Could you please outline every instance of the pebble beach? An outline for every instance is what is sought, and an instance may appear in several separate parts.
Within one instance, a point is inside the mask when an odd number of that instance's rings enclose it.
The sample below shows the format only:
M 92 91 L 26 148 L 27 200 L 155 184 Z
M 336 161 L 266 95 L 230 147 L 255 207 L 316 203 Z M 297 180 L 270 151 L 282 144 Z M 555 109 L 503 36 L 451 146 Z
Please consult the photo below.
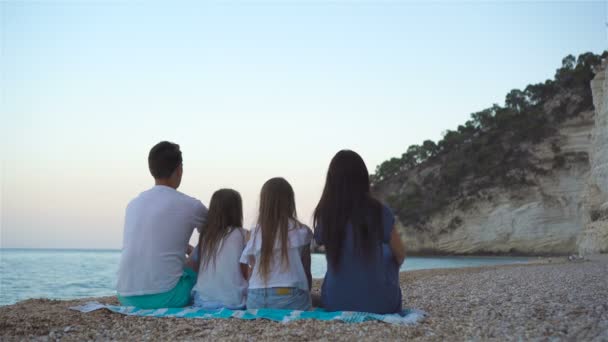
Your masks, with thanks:
M 105 303 L 117 303 L 115 297 L 90 298 L 66 301 L 39 299 L 26 300 L 13 305 L 0 307 L 0 340 L 5 341 L 30 339 L 42 341 L 51 340 L 75 341 L 88 340 L 343 340 L 373 340 L 377 341 L 410 339 L 427 341 L 442 340 L 529 340 L 608 341 L 608 254 L 570 262 L 565 258 L 546 258 L 526 264 L 495 266 L 472 268 L 411 271 L 400 273 L 405 306 L 421 309 L 428 313 L 429 317 L 415 326 L 398 326 L 375 322 L 349 324 L 336 322 L 300 321 L 284 324 L 261 320 L 249 321 L 233 319 L 215 320 L 129 317 L 103 310 L 85 314 L 67 309 L 72 306 L 95 300 Z M 315 292 L 320 287 L 320 280 L 315 280 Z

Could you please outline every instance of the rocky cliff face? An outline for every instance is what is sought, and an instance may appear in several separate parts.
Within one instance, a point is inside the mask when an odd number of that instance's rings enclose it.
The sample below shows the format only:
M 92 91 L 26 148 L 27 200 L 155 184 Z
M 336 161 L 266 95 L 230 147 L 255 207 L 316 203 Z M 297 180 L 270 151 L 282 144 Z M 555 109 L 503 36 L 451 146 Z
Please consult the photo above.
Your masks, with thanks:
M 602 68 L 598 72 L 592 82 L 592 88 L 595 111 L 594 119 L 595 123 L 592 132 L 591 146 L 589 150 L 590 160 L 590 172 L 588 176 L 584 195 L 582 229 L 577 241 L 577 245 L 580 253 L 585 254 L 604 252 L 608 252 L 608 61 L 604 61 Z
M 580 112 L 557 124 L 555 133 L 539 143 L 523 143 L 518 149 L 528 151 L 527 161 L 533 165 L 534 172 L 525 172 L 516 176 L 524 180 L 513 186 L 495 185 L 470 193 L 465 193 L 448 205 L 435 212 L 420 226 L 405 225 L 398 219 L 397 224 L 407 245 L 408 251 L 413 254 L 527 254 L 534 255 L 608 252 L 608 69 L 605 62 L 597 72 L 592 84 L 594 110 Z M 423 179 L 441 165 L 430 165 L 411 172 L 408 176 L 408 184 L 386 181 L 376 188 L 376 192 L 384 199 L 394 196 L 408 197 L 407 187 L 412 184 L 423 185 Z M 568 99 L 555 98 L 557 103 L 548 102 L 545 107 L 557 106 Z M 474 183 L 476 179 L 469 179 L 464 182 Z

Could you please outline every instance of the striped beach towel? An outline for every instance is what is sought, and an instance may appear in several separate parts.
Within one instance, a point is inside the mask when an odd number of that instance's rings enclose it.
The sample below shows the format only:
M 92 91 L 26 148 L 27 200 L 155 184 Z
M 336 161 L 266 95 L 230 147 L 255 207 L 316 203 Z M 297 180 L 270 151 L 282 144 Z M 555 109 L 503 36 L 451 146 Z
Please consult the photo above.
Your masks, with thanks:
M 340 321 L 348 323 L 359 323 L 367 321 L 379 321 L 391 324 L 402 325 L 412 325 L 417 323 L 426 317 L 426 313 L 420 310 L 412 309 L 407 309 L 397 314 L 379 314 L 360 312 L 343 311 L 329 312 L 322 309 L 317 309 L 310 311 L 268 309 L 228 310 L 230 309 L 207 310 L 195 307 L 175 308 L 151 309 L 141 309 L 134 307 L 129 307 L 103 304 L 98 302 L 90 302 L 82 305 L 69 308 L 75 310 L 85 313 L 101 309 L 107 309 L 113 312 L 131 316 L 154 317 L 190 318 L 207 319 L 222 319 L 233 318 L 250 320 L 255 319 L 265 319 L 285 323 L 297 320 L 310 319 L 326 321 Z

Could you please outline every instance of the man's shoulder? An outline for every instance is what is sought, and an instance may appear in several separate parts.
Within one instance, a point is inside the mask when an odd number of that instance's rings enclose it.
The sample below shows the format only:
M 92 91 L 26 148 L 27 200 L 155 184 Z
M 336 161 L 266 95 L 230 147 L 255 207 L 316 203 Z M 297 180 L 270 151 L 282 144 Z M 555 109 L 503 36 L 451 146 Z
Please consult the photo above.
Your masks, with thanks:
M 135 206 L 139 203 L 144 202 L 148 196 L 146 195 L 153 189 L 149 189 L 141 192 L 135 197 L 130 200 L 127 205 L 127 209 L 131 207 Z
M 178 200 L 185 202 L 183 203 L 188 203 L 192 205 L 193 207 L 198 208 L 203 207 L 204 209 L 204 206 L 200 200 L 194 197 L 188 195 L 176 190 L 174 194 Z
M 143 191 L 130 201 L 127 207 L 130 207 L 136 205 L 141 202 L 156 201 L 160 198 L 165 198 L 169 197 L 171 201 L 175 201 L 179 202 L 183 205 L 191 205 L 194 209 L 205 208 L 201 201 L 194 197 L 185 194 L 181 192 L 174 189 L 160 188 L 153 187 L 153 188 Z

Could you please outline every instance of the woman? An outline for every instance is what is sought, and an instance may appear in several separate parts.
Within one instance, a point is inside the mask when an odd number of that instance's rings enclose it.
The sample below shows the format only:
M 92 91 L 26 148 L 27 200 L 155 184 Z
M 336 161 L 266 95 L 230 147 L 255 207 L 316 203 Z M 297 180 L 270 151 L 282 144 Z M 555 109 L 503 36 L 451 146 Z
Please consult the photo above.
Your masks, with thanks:
M 405 257 L 405 248 L 394 226 L 394 217 L 391 210 L 372 197 L 370 190 L 369 174 L 362 158 L 355 152 L 348 150 L 342 150 L 335 155 L 330 164 L 323 193 L 314 213 L 314 237 L 318 245 L 324 245 L 328 266 L 321 292 L 321 301 L 324 308 L 330 311 L 359 311 L 383 314 L 400 312 L 402 308 L 402 299 L 399 281 L 399 269 Z

